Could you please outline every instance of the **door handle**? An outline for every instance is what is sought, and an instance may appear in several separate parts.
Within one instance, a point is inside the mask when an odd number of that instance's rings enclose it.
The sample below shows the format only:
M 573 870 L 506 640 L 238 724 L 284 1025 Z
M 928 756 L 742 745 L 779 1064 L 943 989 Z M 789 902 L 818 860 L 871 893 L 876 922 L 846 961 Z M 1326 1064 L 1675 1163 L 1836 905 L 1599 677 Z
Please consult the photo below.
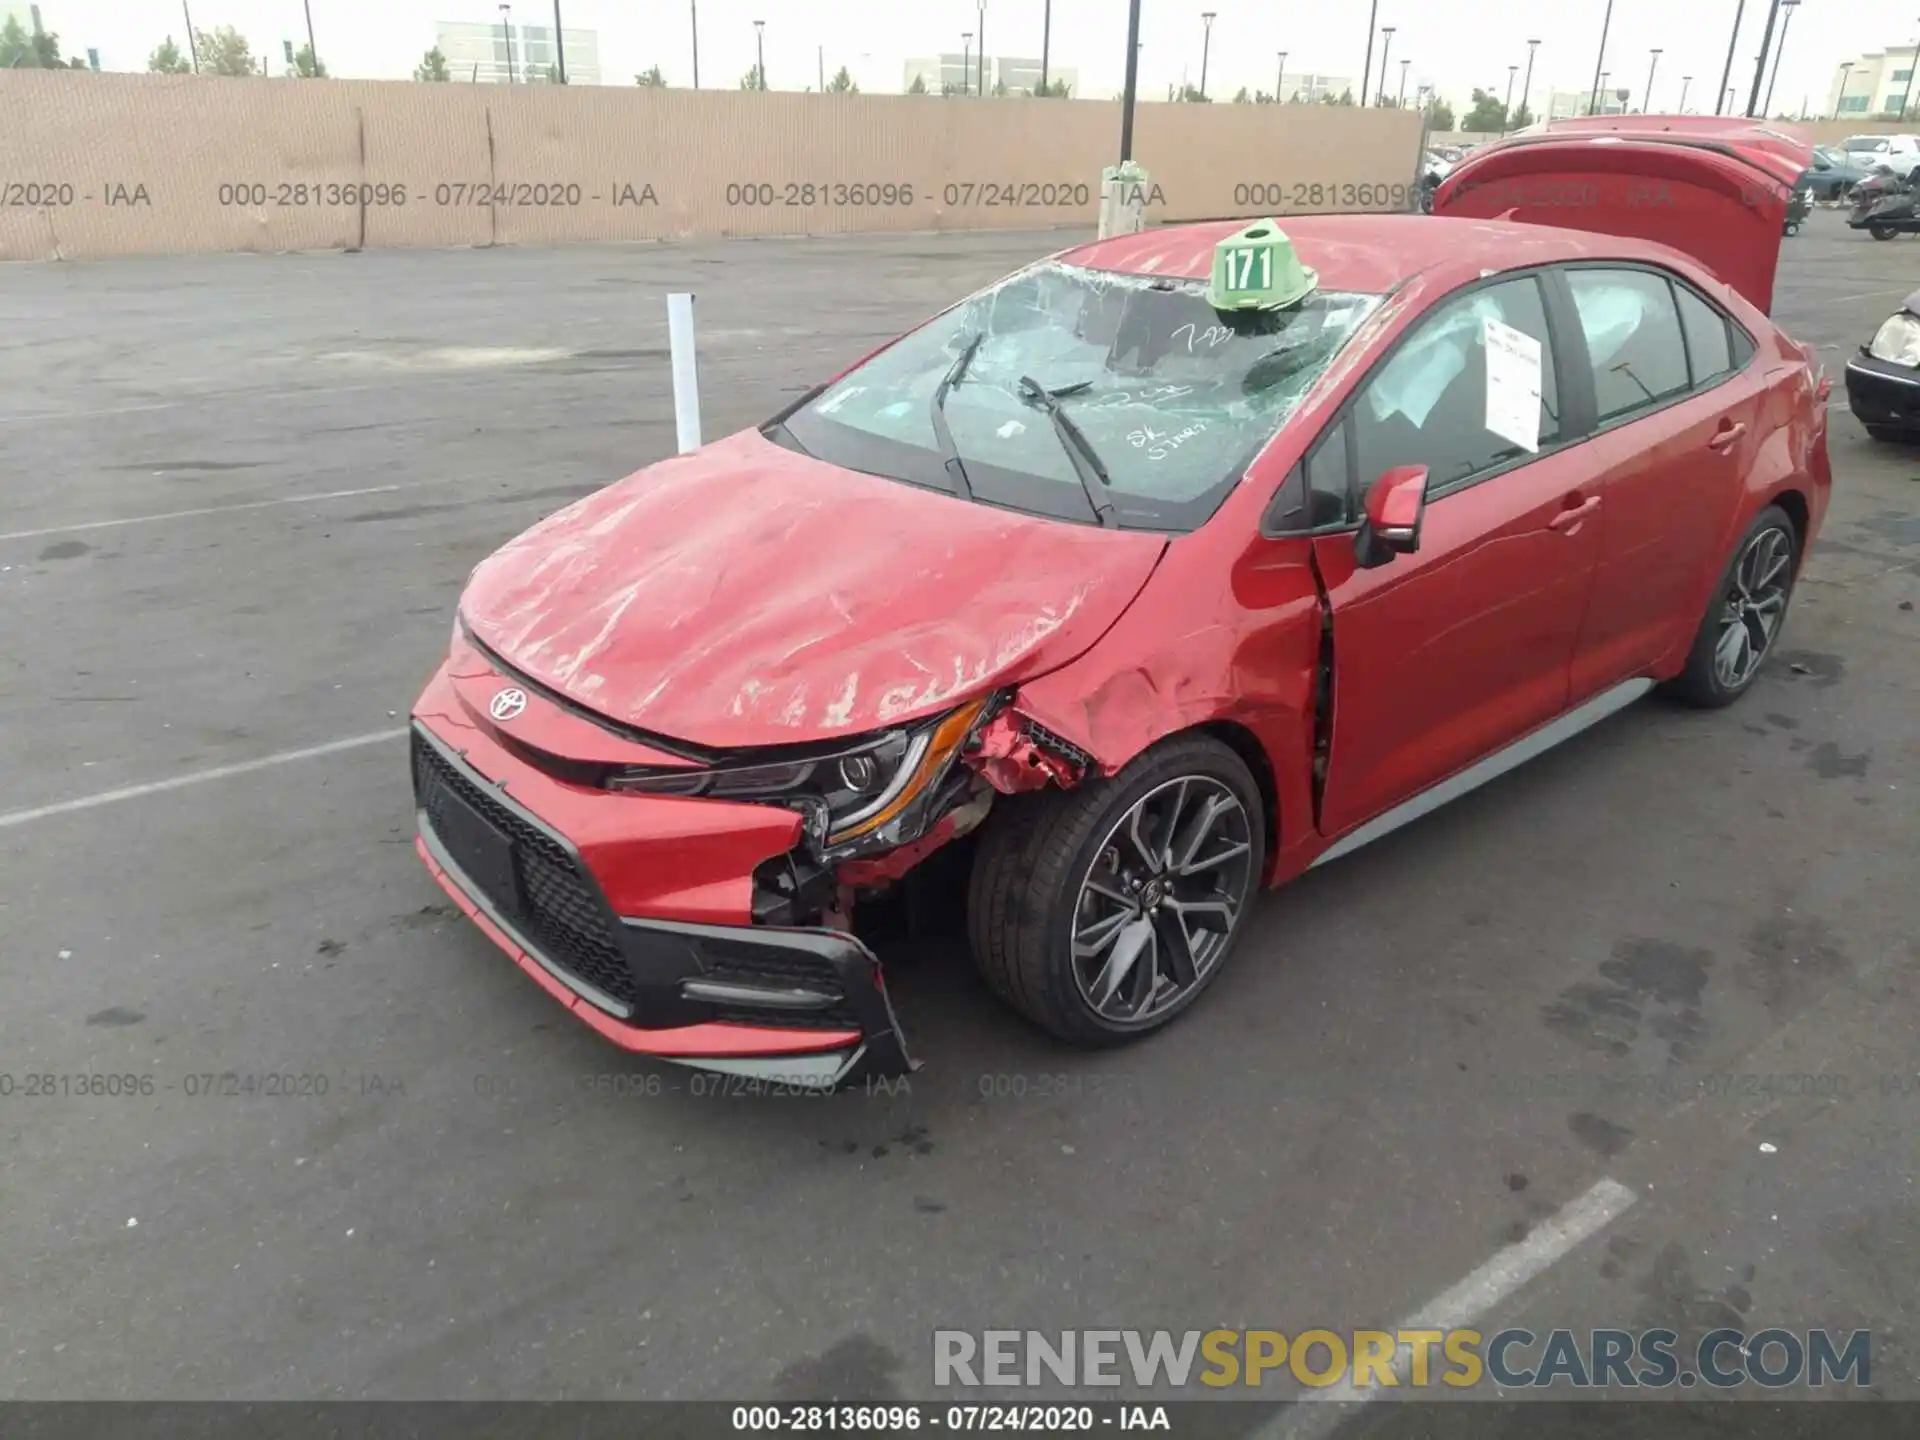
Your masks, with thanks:
M 1578 504 L 1562 510 L 1549 520 L 1548 527 L 1553 530 L 1561 532 L 1571 532 L 1600 507 L 1601 501 L 1600 496 L 1593 496 Z
M 1708 441 L 1709 447 L 1717 451 L 1724 451 L 1746 434 L 1747 427 L 1743 421 L 1725 425 Z

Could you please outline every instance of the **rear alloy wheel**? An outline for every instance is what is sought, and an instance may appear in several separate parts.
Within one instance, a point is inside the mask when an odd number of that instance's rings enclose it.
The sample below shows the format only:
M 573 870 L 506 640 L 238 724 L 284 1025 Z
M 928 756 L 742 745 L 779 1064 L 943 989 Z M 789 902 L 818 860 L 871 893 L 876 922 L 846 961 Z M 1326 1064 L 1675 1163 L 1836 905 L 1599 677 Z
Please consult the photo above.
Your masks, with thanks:
M 1090 779 L 1071 791 L 1017 797 L 1001 825 L 983 838 L 970 893 L 970 931 L 976 963 L 995 992 L 1046 1030 L 1075 1044 L 1114 1044 L 1158 1029 L 1193 1002 L 1219 972 L 1240 932 L 1259 881 L 1266 837 L 1260 794 L 1244 762 L 1227 746 L 1202 735 L 1172 739 L 1138 758 L 1113 780 Z
M 1769 506 L 1751 524 L 1711 601 L 1685 669 L 1670 688 L 1685 701 L 1701 707 L 1722 707 L 1746 693 L 1776 642 L 1788 608 L 1797 569 L 1798 536 L 1789 517 L 1777 506 Z

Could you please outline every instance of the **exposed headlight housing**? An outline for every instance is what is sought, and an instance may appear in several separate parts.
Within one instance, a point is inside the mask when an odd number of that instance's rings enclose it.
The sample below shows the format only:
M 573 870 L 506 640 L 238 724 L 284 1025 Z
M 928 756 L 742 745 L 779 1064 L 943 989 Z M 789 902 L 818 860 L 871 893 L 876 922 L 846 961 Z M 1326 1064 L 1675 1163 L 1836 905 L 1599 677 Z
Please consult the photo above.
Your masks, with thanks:
M 1869 347 L 1869 353 L 1875 358 L 1920 369 L 1920 318 L 1903 312 L 1891 317 L 1881 325 Z
M 891 833 L 940 783 L 963 745 L 991 709 L 991 697 L 982 697 L 931 721 L 860 738 L 836 748 L 740 755 L 720 764 L 698 769 L 642 767 L 618 770 L 604 781 L 608 789 L 636 793 L 737 800 L 796 808 L 806 817 L 808 835 L 818 848 L 838 848 L 865 842 L 898 843 Z

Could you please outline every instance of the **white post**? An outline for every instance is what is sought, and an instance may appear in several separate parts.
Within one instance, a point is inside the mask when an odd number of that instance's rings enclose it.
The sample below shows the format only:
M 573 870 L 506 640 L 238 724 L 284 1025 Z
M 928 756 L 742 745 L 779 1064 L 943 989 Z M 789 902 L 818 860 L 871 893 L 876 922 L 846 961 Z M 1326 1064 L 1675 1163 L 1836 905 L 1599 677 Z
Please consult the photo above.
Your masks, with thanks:
M 699 449 L 702 442 L 695 346 L 694 295 L 690 293 L 671 293 L 667 296 L 671 363 L 678 450 L 683 454 Z

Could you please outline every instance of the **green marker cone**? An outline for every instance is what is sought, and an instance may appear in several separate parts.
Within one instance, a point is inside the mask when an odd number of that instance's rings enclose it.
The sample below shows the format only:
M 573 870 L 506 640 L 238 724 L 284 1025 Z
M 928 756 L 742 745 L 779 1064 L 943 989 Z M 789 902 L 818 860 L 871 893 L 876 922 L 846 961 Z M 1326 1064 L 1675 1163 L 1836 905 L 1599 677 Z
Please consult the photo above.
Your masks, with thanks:
M 1289 238 L 1272 218 L 1255 222 L 1215 246 L 1209 292 L 1209 304 L 1221 311 L 1282 309 L 1300 303 L 1317 288 L 1317 272 L 1303 266 Z

